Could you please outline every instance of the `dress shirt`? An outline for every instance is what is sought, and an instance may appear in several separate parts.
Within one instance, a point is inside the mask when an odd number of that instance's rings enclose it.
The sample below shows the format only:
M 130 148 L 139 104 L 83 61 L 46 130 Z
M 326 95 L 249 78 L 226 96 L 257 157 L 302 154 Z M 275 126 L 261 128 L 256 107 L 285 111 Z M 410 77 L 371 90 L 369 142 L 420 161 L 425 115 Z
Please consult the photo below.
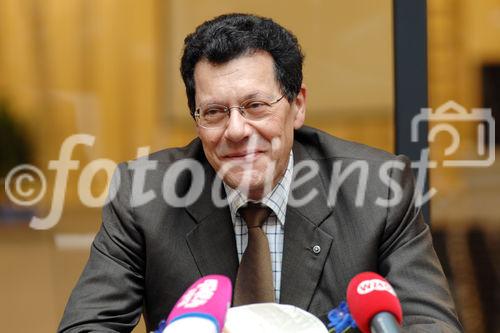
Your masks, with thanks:
M 260 202 L 270 208 L 272 212 L 264 223 L 262 228 L 268 239 L 272 263 L 274 286 L 276 302 L 279 302 L 280 296 L 281 273 L 283 250 L 284 228 L 287 202 L 293 173 L 293 154 L 291 151 L 286 171 L 282 178 L 269 194 L 267 194 Z M 238 256 L 240 262 L 247 245 L 248 239 L 248 230 L 246 224 L 240 216 L 237 210 L 249 201 L 247 197 L 240 191 L 232 188 L 224 183 L 229 205 L 235 233 Z

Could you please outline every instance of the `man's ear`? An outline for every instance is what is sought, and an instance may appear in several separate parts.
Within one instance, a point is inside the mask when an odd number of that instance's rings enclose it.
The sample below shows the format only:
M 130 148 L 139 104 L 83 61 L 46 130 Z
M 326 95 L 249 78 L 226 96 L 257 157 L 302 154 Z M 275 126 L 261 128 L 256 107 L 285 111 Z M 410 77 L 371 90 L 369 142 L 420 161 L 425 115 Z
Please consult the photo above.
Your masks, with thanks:
M 303 125 L 305 120 L 306 106 L 307 89 L 305 84 L 303 82 L 300 89 L 300 91 L 296 97 L 292 104 L 292 108 L 294 111 L 294 127 L 295 129 L 299 129 Z

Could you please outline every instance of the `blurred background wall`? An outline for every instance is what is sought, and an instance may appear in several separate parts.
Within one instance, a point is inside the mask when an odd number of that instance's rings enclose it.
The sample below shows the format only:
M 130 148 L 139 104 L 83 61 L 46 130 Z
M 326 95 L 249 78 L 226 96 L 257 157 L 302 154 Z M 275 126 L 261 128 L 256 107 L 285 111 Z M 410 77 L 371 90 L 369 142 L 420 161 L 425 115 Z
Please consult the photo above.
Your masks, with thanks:
M 185 145 L 195 136 L 193 121 L 189 116 L 183 85 L 178 69 L 184 37 L 203 21 L 226 12 L 250 12 L 274 18 L 296 34 L 306 55 L 304 71 L 305 81 L 309 89 L 307 123 L 343 138 L 361 142 L 392 152 L 394 146 L 392 1 L 357 0 L 348 2 L 337 0 L 286 1 L 172 0 L 0 0 L 0 115 L 19 135 L 2 136 L 2 161 L 8 161 L 9 155 L 16 164 L 30 163 L 39 167 L 47 178 L 47 192 L 38 204 L 23 208 L 11 202 L 2 189 L 0 201 L 4 213 L 0 217 L 0 306 L 3 330 L 13 332 L 28 330 L 50 332 L 56 329 L 68 296 L 86 261 L 90 242 L 100 224 L 100 209 L 86 207 L 79 198 L 77 189 L 80 173 L 94 159 L 105 158 L 117 163 L 135 158 L 139 147 L 148 147 L 151 152 L 167 147 Z M 455 100 L 468 108 L 483 106 L 483 73 L 485 64 L 500 64 L 500 1 L 432 0 L 428 2 L 429 54 L 429 86 L 430 106 L 435 108 L 449 100 Z M 492 167 L 478 170 L 434 169 L 430 183 L 440 191 L 432 202 L 432 222 L 449 275 L 462 262 L 472 270 L 470 253 L 464 250 L 457 260 L 446 255 L 451 249 L 462 249 L 470 227 L 480 225 L 495 234 L 498 230 L 500 193 L 499 168 L 497 163 Z M 75 148 L 71 158 L 80 161 L 79 169 L 70 172 L 62 218 L 55 228 L 43 231 L 28 228 L 29 215 L 46 216 L 51 208 L 55 171 L 47 169 L 49 161 L 58 159 L 61 145 L 68 136 L 84 133 L 96 136 L 92 147 L 80 145 Z M 476 278 L 470 270 L 462 280 L 454 278 L 453 285 L 457 302 L 471 296 L 481 308 L 481 300 L 469 281 Z M 105 172 L 99 171 L 92 183 L 92 193 L 96 196 L 106 191 L 107 179 Z M 441 151 L 448 143 L 444 139 L 433 144 L 432 153 L 437 158 L 443 158 Z M 466 126 L 460 129 L 465 141 L 474 142 L 473 129 Z M 468 323 L 479 333 L 486 326 L 474 327 L 474 317 Z M 2 170 L 2 180 L 15 164 Z M 34 189 L 39 190 L 42 184 L 34 181 Z M 499 244 L 490 237 L 485 243 Z M 479 309 L 475 316 L 485 316 Z
M 500 332 L 500 165 L 498 158 L 500 150 L 496 148 L 497 160 L 488 168 L 446 168 L 440 167 L 431 170 L 430 184 L 440 192 L 431 200 L 431 213 L 435 246 L 448 277 L 460 317 L 466 332 Z M 465 0 L 429 0 L 428 5 L 428 29 L 429 101 L 430 107 L 435 108 L 450 100 L 456 101 L 467 109 L 482 107 L 491 108 L 496 121 L 496 147 L 500 147 L 500 136 L 498 124 L 500 117 L 500 0 L 469 1 Z M 471 157 L 477 149 L 476 125 L 461 124 L 457 127 L 460 131 L 461 145 L 465 148 L 462 153 L 464 158 Z M 435 160 L 445 160 L 444 150 L 450 143 L 450 138 L 445 136 L 436 140 L 431 146 L 431 154 Z

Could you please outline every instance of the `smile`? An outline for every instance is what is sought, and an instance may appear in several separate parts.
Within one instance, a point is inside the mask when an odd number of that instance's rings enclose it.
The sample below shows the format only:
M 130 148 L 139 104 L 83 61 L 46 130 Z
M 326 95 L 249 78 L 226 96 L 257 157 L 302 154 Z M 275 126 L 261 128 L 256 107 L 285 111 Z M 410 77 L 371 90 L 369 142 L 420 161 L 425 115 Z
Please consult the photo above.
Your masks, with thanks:
M 231 153 L 224 156 L 223 159 L 227 160 L 238 161 L 242 161 L 242 162 L 254 160 L 256 159 L 264 153 L 260 151 L 255 151 L 253 152 L 243 152 Z

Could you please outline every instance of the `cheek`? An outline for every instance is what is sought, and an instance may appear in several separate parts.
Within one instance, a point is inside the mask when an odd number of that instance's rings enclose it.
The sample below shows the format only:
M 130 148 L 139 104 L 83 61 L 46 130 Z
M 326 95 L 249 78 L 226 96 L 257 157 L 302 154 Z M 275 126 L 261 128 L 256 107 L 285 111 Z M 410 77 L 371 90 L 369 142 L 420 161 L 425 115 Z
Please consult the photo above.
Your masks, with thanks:
M 266 140 L 270 142 L 274 139 L 284 137 L 287 129 L 287 125 L 284 120 L 278 116 L 270 117 L 264 121 L 259 125 L 259 132 Z
M 204 133 L 205 134 L 199 134 L 199 136 L 202 142 L 205 153 L 210 160 L 213 160 L 217 153 L 216 153 L 219 140 L 218 140 L 217 136 L 212 135 L 208 135 Z
M 283 129 L 278 132 L 269 140 L 271 144 L 272 158 L 274 160 L 279 160 L 283 159 L 287 157 L 293 144 L 293 128 L 282 128 Z

